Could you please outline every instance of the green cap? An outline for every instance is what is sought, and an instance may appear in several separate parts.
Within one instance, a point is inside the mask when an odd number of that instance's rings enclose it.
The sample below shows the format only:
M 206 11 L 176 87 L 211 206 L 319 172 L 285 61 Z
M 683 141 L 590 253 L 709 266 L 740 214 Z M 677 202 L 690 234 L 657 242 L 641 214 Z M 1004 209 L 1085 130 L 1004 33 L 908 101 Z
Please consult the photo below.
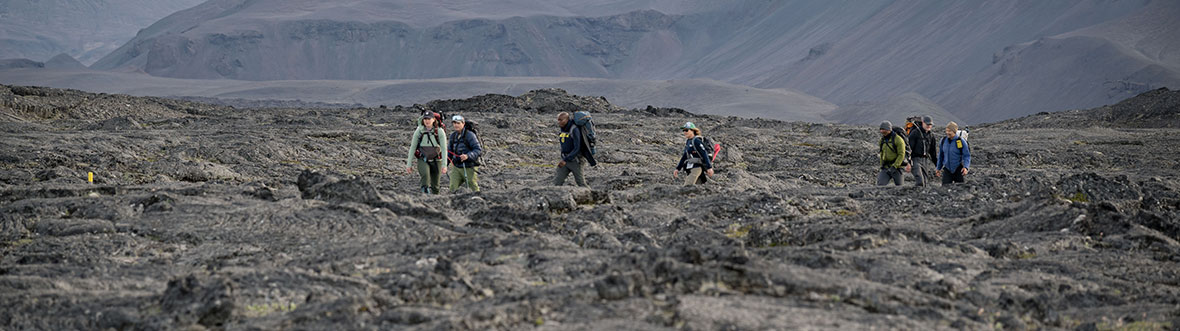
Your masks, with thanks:
M 686 122 L 681 128 L 682 129 L 697 129 L 697 127 L 694 123 L 690 122 Z

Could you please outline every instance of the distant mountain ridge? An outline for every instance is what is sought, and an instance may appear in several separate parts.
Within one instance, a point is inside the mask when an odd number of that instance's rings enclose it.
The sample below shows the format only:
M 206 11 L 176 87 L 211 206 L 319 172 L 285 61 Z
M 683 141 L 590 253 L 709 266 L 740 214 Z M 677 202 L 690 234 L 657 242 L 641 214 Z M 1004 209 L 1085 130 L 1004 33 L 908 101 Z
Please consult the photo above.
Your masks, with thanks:
M 65 53 L 85 64 L 92 63 L 111 52 L 134 37 L 137 31 L 174 12 L 200 4 L 204 0 L 0 0 L 0 59 L 23 58 L 39 62 L 47 61 L 58 54 Z
M 1180 88 L 1180 37 L 1180 2 L 1164 0 L 996 1 L 879 0 L 847 1 L 791 0 L 774 1 L 740 0 L 721 2 L 698 0 L 497 0 L 481 1 L 459 0 L 212 0 L 160 20 L 93 65 L 95 69 L 146 73 L 160 77 L 249 80 L 358 80 L 429 79 L 455 77 L 573 77 L 635 80 L 706 79 L 769 90 L 782 88 L 805 93 L 848 108 L 888 104 L 897 98 L 924 99 L 955 117 L 971 122 L 992 121 L 1046 111 L 1099 106 L 1159 87 Z

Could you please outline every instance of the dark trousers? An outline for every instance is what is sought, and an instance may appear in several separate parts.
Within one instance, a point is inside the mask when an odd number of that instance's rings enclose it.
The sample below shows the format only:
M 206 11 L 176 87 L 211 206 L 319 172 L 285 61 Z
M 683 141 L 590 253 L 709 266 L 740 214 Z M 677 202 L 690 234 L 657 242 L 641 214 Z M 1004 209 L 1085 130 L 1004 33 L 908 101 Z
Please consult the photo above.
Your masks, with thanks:
M 576 183 L 579 186 L 588 187 L 588 186 L 583 175 L 583 166 L 585 162 L 583 158 L 580 156 L 575 158 L 574 162 L 567 162 L 565 166 L 556 169 L 553 185 L 558 186 L 564 185 L 566 178 L 572 173 Z
M 915 179 L 915 186 L 926 186 L 929 180 L 926 169 L 929 161 L 923 156 L 914 156 L 912 163 L 911 172 Z
M 889 184 L 891 180 L 898 186 L 902 185 L 902 175 L 904 169 L 898 168 L 882 168 L 878 174 L 877 185 L 882 186 Z
M 962 168 L 961 166 L 952 171 L 945 169 L 941 170 L 942 172 L 942 178 L 941 185 L 947 185 L 953 183 L 965 183 L 965 177 L 962 173 Z

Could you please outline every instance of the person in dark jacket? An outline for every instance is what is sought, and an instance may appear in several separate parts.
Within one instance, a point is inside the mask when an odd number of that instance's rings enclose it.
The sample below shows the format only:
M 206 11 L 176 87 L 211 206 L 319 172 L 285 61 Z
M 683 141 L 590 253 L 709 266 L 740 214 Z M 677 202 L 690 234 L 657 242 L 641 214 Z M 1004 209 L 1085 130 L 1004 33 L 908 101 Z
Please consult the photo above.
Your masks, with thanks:
M 693 122 L 687 122 L 681 129 L 683 135 L 686 139 L 685 146 L 677 166 L 673 173 L 673 177 L 676 178 L 681 170 L 686 170 L 685 185 L 703 184 L 707 182 L 707 178 L 704 174 L 709 177 L 713 176 L 712 161 L 708 154 L 699 128 Z
M 558 115 L 558 125 L 560 129 L 559 138 L 560 143 L 561 159 L 557 165 L 553 185 L 558 186 L 564 185 L 566 178 L 572 173 L 577 185 L 589 187 L 583 175 L 583 169 L 586 162 L 583 155 L 582 134 L 579 128 L 572 121 L 569 113 L 563 112 Z
M 881 167 L 878 174 L 877 185 L 882 186 L 887 185 L 891 180 L 898 186 L 902 186 L 902 177 L 905 160 L 905 150 L 906 148 L 905 139 L 898 134 L 893 132 L 891 122 L 887 121 L 883 121 L 880 125 L 879 131 L 882 137 L 879 143 Z
M 449 171 L 450 181 L 450 192 L 455 193 L 463 183 L 474 192 L 479 192 L 478 179 L 478 160 L 483 151 L 474 128 L 468 127 L 465 118 L 459 115 L 453 115 L 452 120 L 453 131 L 448 140 L 450 144 L 448 148 L 451 166 Z
M 916 186 L 926 186 L 929 180 L 927 168 L 931 165 L 935 165 L 936 161 L 935 156 L 937 155 L 936 148 L 937 142 L 936 138 L 931 132 L 933 125 L 931 116 L 923 116 L 920 122 L 914 123 L 916 128 L 911 131 L 908 137 L 908 143 L 911 147 L 911 155 L 910 170 L 914 177 Z
M 946 137 L 941 140 L 938 161 L 936 165 L 936 176 L 942 176 L 942 185 L 965 182 L 965 176 L 969 171 L 971 165 L 970 150 L 967 140 L 959 136 L 958 125 L 954 122 L 949 122 L 945 130 Z

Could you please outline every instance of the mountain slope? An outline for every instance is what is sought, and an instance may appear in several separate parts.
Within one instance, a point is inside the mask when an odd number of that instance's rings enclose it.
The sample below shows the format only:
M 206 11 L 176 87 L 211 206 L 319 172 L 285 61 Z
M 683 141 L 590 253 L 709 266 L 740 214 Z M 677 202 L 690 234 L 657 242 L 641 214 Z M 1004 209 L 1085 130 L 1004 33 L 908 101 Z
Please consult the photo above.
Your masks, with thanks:
M 937 98 L 950 109 L 970 109 L 975 110 L 962 116 L 974 121 L 993 121 L 1025 115 L 1040 111 L 1087 108 L 1097 105 L 1112 104 L 1155 88 L 1180 86 L 1180 37 L 1180 25 L 1176 24 L 1175 17 L 1180 17 L 1180 3 L 1156 3 L 1146 10 L 1126 18 L 1014 46 L 997 55 L 993 64 L 954 90 Z
M 87 64 L 95 62 L 135 36 L 137 31 L 174 12 L 200 4 L 202 0 L 8 0 L 0 2 L 0 58 L 25 58 L 37 61 L 45 61 L 58 54 L 65 53 Z

